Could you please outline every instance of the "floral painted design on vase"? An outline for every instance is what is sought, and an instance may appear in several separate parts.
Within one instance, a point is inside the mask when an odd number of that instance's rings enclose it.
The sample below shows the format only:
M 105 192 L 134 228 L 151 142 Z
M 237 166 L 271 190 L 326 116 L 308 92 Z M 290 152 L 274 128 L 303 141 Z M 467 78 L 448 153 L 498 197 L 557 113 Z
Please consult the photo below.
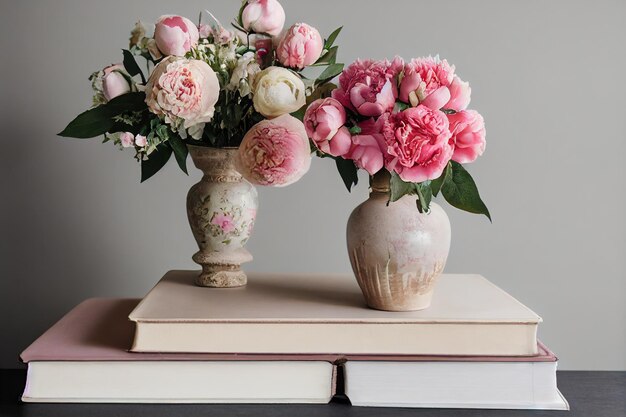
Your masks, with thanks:
M 409 311 L 425 309 L 430 305 L 437 277 L 442 273 L 449 253 L 451 235 L 450 222 L 445 212 L 439 205 L 431 202 L 429 213 L 420 213 L 416 207 L 416 197 L 406 195 L 399 200 L 388 205 L 389 195 L 389 172 L 382 170 L 374 176 L 370 198 L 355 208 L 348 221 L 347 230 L 347 241 L 350 260 L 356 278 L 368 306 L 376 309 L 390 311 Z
M 252 232 L 258 205 L 257 190 L 236 170 L 235 163 L 237 149 L 189 146 L 190 155 L 196 167 L 204 173 L 202 179 L 190 189 L 187 199 L 187 212 L 193 234 L 199 247 L 199 251 L 193 255 L 193 260 L 202 266 L 202 271 L 196 279 L 196 285 L 212 287 L 236 287 L 245 285 L 248 279 L 239 265 L 252 260 L 252 256 L 244 247 Z

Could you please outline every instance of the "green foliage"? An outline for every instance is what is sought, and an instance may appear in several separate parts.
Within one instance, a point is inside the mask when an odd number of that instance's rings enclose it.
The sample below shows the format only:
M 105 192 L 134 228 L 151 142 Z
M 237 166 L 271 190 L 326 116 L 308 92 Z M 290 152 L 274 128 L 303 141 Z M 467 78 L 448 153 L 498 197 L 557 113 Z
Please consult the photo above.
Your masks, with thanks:
M 188 153 L 188 149 L 186 145 L 180 137 L 180 136 L 176 134 L 171 134 L 167 142 L 171 147 L 173 151 L 176 160 L 181 170 L 186 174 L 188 174 L 186 165 L 186 161 Z
M 145 94 L 142 92 L 132 92 L 116 97 L 107 103 L 88 110 L 78 115 L 75 119 L 71 121 L 63 131 L 58 134 L 60 136 L 78 138 L 90 138 L 98 136 L 108 132 L 113 132 L 113 129 L 118 122 L 115 118 L 125 113 L 145 110 L 147 107 L 145 103 Z
M 338 46 L 334 46 L 328 50 L 320 56 L 320 58 L 311 66 L 319 66 L 333 64 L 336 62 L 336 57 L 338 50 Z
M 452 170 L 451 165 L 449 162 L 446 166 L 446 167 L 440 177 L 431 181 L 431 186 L 432 194 L 436 197 L 439 193 L 444 182 L 449 180 L 449 178 L 452 174 Z
M 348 191 L 350 192 L 352 187 L 357 185 L 358 181 L 358 169 L 352 160 L 339 157 L 335 157 L 336 166 L 343 181 Z
M 160 143 L 152 153 L 150 153 L 149 158 L 141 160 L 141 182 L 145 181 L 151 177 L 163 167 L 168 161 L 172 153 L 172 149 L 169 145 L 165 143 Z
M 448 203 L 455 207 L 468 212 L 478 214 L 484 214 L 491 222 L 491 217 L 488 209 L 480 197 L 478 190 L 474 181 L 470 174 L 465 169 L 462 165 L 454 161 L 450 161 L 451 174 L 443 183 L 441 190 L 444 197 Z
M 342 72 L 344 65 L 343 63 L 334 63 L 327 66 L 324 70 L 318 77 L 315 82 L 315 86 L 320 85 L 331 80 Z
M 415 187 L 418 197 L 416 204 L 419 212 L 422 213 L 427 213 L 429 210 L 430 203 L 432 199 L 432 191 L 430 181 L 425 181 L 421 183 L 414 183 Z
M 146 80 L 133 55 L 130 51 L 123 49 L 123 65 L 126 70 L 131 77 L 133 77 L 139 74 L 142 80 L 142 83 L 146 84 Z
M 396 173 L 391 173 L 390 186 L 390 194 L 389 203 L 395 202 L 406 195 L 417 195 L 417 207 L 420 212 L 428 212 L 433 196 L 437 196 L 441 192 L 446 201 L 453 206 L 462 210 L 472 213 L 483 214 L 491 220 L 489 212 L 485 204 L 481 199 L 477 188 L 470 174 L 464 169 L 462 165 L 454 161 L 450 161 L 439 178 L 431 181 L 424 181 L 420 183 L 412 183 L 403 181 Z
M 341 31 L 343 27 L 341 26 L 332 32 L 326 40 L 325 39 L 324 49 L 329 49 L 333 46 L 334 42 L 338 36 Z
M 417 191 L 414 183 L 407 182 L 403 181 L 397 173 L 393 172 L 392 171 L 390 181 L 390 197 L 388 203 L 397 201 L 405 195 L 413 195 L 417 193 Z

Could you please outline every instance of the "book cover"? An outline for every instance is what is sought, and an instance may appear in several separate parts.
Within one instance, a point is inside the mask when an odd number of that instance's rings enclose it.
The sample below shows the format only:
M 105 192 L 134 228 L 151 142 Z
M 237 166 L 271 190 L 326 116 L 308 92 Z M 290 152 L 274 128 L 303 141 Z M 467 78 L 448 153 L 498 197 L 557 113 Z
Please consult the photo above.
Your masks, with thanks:
M 521 303 L 480 275 L 452 274 L 440 276 L 430 309 L 411 312 L 387 312 L 367 308 L 354 278 L 347 275 L 306 275 L 250 274 L 248 286 L 228 289 L 201 288 L 192 284 L 196 271 L 169 271 L 128 317 L 138 324 L 132 350 L 138 352 L 194 352 L 267 354 L 318 353 L 353 355 L 363 354 L 436 355 L 532 356 L 537 354 L 536 331 L 541 318 Z

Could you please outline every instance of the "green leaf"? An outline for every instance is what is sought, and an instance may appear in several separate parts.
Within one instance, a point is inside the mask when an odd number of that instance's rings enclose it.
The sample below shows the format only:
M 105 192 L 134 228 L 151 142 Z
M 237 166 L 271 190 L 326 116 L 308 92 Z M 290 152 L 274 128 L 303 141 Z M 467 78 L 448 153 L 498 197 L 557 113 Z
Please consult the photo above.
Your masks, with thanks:
M 130 92 L 116 97 L 104 105 L 112 114 L 113 116 L 118 115 L 125 112 L 138 111 L 144 110 L 148 107 L 145 102 L 146 96 L 144 92 Z
M 303 120 L 307 107 L 306 103 L 304 106 L 294 112 L 291 113 L 291 117 L 292 116 L 300 120 L 300 121 L 304 121 Z
M 400 101 L 396 101 L 395 105 L 394 106 L 394 113 L 403 111 L 410 107 L 410 105 L 406 103 Z
M 90 138 L 102 135 L 107 132 L 111 132 L 116 123 L 112 118 L 124 112 L 142 110 L 146 108 L 145 99 L 145 94 L 142 92 L 135 92 L 126 94 L 116 97 L 107 103 L 83 112 L 70 122 L 64 130 L 58 134 L 60 136 L 78 138 Z
M 160 143 L 156 148 L 148 157 L 148 159 L 141 161 L 141 182 L 144 182 L 158 172 L 168 161 L 172 153 L 172 148 L 164 143 Z
M 335 64 L 336 60 L 337 50 L 338 52 L 338 46 L 334 46 L 331 48 L 316 61 L 312 66 L 318 66 L 330 64 Z
M 452 173 L 452 171 L 450 163 L 448 163 L 442 174 L 438 178 L 431 181 L 431 186 L 432 194 L 436 197 L 439 193 L 444 182 L 448 180 Z
M 307 106 L 317 99 L 322 98 L 330 97 L 333 90 L 337 88 L 337 85 L 329 82 L 315 88 L 311 94 L 311 95 L 307 97 L 306 102 Z
M 134 57 L 130 51 L 123 49 L 123 65 L 126 70 L 132 77 L 138 74 L 140 75 L 143 83 L 145 84 L 146 81 L 144 76 Z
M 397 173 L 392 172 L 390 182 L 390 198 L 388 203 L 397 201 L 405 195 L 412 195 L 417 193 L 416 187 L 414 183 L 406 182 L 401 179 Z
M 321 84 L 324 82 L 333 78 L 342 72 L 344 64 L 340 63 L 335 63 L 337 64 L 332 64 L 325 68 L 325 69 L 318 77 L 315 84 Z
M 423 182 L 414 184 L 418 195 L 417 208 L 420 213 L 425 213 L 429 212 L 430 203 L 432 199 L 432 195 L 431 182 L 429 181 L 425 181 Z
M 63 137 L 84 138 L 92 138 L 103 134 L 110 130 L 114 123 L 111 113 L 106 107 L 106 105 L 102 105 L 86 111 L 80 114 L 73 120 L 72 120 L 62 132 L 58 133 L 58 135 Z
M 341 26 L 332 32 L 329 36 L 325 42 L 324 47 L 324 49 L 329 49 L 333 46 L 334 42 L 341 31 L 343 27 Z
M 350 131 L 351 135 L 357 135 L 361 133 L 362 129 L 357 125 L 355 125 L 349 128 L 349 133 Z
M 358 181 L 358 169 L 352 160 L 344 159 L 340 157 L 336 157 L 335 160 L 337 168 L 345 185 L 350 193 L 352 187 L 357 185 Z
M 188 148 L 179 135 L 174 133 L 169 135 L 169 139 L 168 142 L 173 150 L 175 158 L 180 168 L 184 173 L 188 175 L 188 173 L 186 165 L 186 161 L 188 153 Z
M 486 206 L 480 197 L 478 190 L 474 181 L 470 174 L 464 169 L 462 165 L 454 161 L 450 161 L 452 174 L 443 184 L 441 188 L 441 192 L 448 203 L 455 207 L 468 212 L 478 214 L 484 214 L 491 221 L 490 214 Z

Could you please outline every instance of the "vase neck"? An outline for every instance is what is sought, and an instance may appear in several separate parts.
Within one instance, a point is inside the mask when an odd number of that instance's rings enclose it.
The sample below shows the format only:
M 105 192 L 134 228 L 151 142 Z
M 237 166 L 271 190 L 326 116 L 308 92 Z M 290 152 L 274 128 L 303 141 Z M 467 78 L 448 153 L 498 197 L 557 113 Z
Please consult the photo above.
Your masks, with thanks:
M 240 182 L 243 178 L 241 174 L 237 169 L 236 162 L 238 148 L 215 148 L 199 146 L 195 146 L 189 145 L 188 149 L 195 166 L 203 172 L 205 178 L 212 181 L 225 182 Z
M 371 177 L 370 178 L 370 194 L 376 193 L 380 193 L 385 194 L 390 192 L 390 184 L 389 184 L 391 177 L 390 172 L 383 168 Z

